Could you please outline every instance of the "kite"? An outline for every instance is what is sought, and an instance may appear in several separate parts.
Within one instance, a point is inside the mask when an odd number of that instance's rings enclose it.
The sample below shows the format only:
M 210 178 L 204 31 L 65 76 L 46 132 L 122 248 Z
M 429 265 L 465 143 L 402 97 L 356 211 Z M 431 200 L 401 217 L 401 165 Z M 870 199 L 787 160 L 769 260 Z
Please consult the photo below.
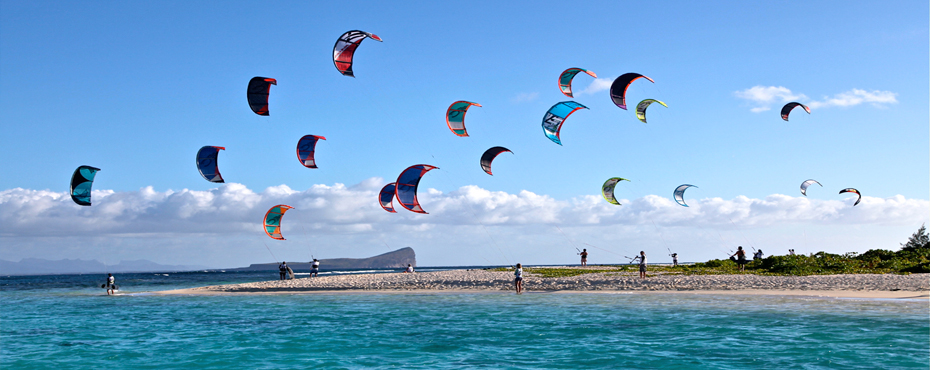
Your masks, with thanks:
M 564 101 L 553 105 L 546 113 L 542 122 L 542 127 L 546 136 L 555 143 L 562 145 L 560 139 L 560 129 L 565 119 L 578 109 L 588 109 L 587 107 L 579 103 L 572 101 Z
M 562 93 L 567 96 L 571 98 L 573 97 L 571 85 L 573 78 L 580 72 L 584 72 L 592 77 L 597 78 L 596 74 L 594 72 L 579 68 L 569 68 L 562 72 L 562 73 L 559 77 L 559 87 Z
M 417 190 L 420 180 L 425 173 L 438 167 L 423 164 L 419 164 L 408 167 L 400 174 L 395 185 L 395 192 L 397 199 L 402 207 L 413 212 L 427 214 L 421 207 L 417 198 Z
M 91 190 L 94 178 L 97 171 L 101 169 L 85 165 L 82 165 L 75 169 L 71 179 L 70 192 L 72 200 L 77 204 L 83 206 L 91 206 Z
M 281 219 L 286 211 L 293 208 L 293 207 L 281 204 L 270 208 L 266 213 L 263 222 L 264 230 L 269 237 L 278 240 L 285 240 L 281 233 Z
M 810 115 L 810 108 L 800 103 L 795 102 L 791 102 L 784 105 L 781 111 L 781 116 L 783 120 L 788 121 L 789 114 L 795 107 L 799 106 L 803 108 Z
M 395 188 L 395 183 L 389 183 L 382 188 L 379 195 L 379 199 L 381 207 L 386 211 L 392 213 L 396 213 L 393 204 L 393 199 L 395 196 L 396 191 Z
M 491 165 L 493 161 L 500 153 L 505 152 L 513 152 L 508 149 L 500 146 L 496 146 L 488 149 L 483 154 L 480 160 L 480 164 L 482 169 L 489 175 L 493 175 L 491 169 Z
M 457 101 L 452 103 L 447 110 L 446 117 L 446 121 L 449 128 L 454 134 L 461 137 L 465 137 L 469 136 L 466 131 L 464 123 L 465 114 L 470 106 L 476 106 L 481 107 L 481 105 L 476 103 L 465 101 Z
M 225 150 L 225 147 L 211 146 L 204 146 L 197 152 L 196 162 L 198 170 L 204 179 L 211 182 L 218 183 L 225 183 L 219 171 L 217 161 L 219 150 Z
M 691 187 L 695 187 L 697 186 L 686 184 L 684 184 L 679 186 L 675 189 L 674 194 L 675 201 L 679 204 L 683 206 L 688 207 L 683 198 L 684 193 L 687 188 Z
M 821 186 L 822 188 L 822 183 L 821 185 L 818 181 L 811 179 L 804 181 L 800 186 L 800 188 L 802 195 L 806 196 L 806 191 L 809 186 L 815 183 Z
M 367 32 L 356 30 L 352 30 L 341 35 L 336 42 L 333 51 L 333 57 L 334 65 L 340 73 L 346 76 L 355 77 L 352 69 L 353 65 L 353 56 L 355 51 L 361 42 L 367 37 L 377 41 L 382 42 L 383 40 L 376 35 Z
M 616 199 L 614 195 L 615 186 L 621 181 L 631 181 L 624 178 L 614 177 L 607 180 L 602 186 L 602 194 L 605 200 L 612 204 L 621 205 Z
M 612 84 L 610 90 L 610 96 L 615 105 L 622 109 L 626 110 L 627 109 L 625 97 L 626 92 L 630 84 L 635 80 L 640 78 L 644 78 L 654 83 L 654 80 L 646 76 L 636 73 L 626 73 L 616 78 Z
M 253 77 L 248 84 L 247 93 L 247 97 L 249 105 L 253 112 L 262 116 L 269 116 L 268 99 L 271 85 L 276 85 L 276 80 L 272 78 L 260 77 Z
M 840 191 L 839 194 L 848 193 L 854 193 L 858 195 L 858 199 L 857 200 L 854 204 L 854 206 L 858 205 L 858 204 L 861 200 L 862 195 L 861 194 L 857 189 L 853 188 L 847 188 Z
M 646 118 L 645 116 L 646 110 L 650 104 L 654 103 L 658 103 L 667 108 L 667 106 L 664 102 L 653 99 L 645 99 L 637 104 L 636 111 L 636 115 L 638 119 L 644 123 L 646 123 Z
M 305 135 L 298 141 L 297 148 L 297 155 L 298 159 L 302 165 L 308 168 L 318 168 L 315 162 L 314 156 L 315 150 L 315 146 L 318 140 L 326 140 L 326 138 L 322 136 L 312 135 Z

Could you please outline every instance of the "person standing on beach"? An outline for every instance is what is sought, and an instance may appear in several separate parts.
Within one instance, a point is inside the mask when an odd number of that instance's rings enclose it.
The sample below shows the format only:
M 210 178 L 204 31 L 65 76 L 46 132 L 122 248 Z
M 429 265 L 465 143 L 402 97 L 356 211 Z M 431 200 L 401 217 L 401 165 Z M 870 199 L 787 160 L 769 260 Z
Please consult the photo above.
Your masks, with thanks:
M 108 273 L 107 284 L 106 282 L 107 293 L 108 295 L 115 294 L 115 289 L 116 291 L 115 284 L 115 277 L 111 274 L 113 273 Z
M 318 273 L 320 264 L 319 260 L 314 258 L 311 264 L 311 266 L 310 277 L 314 277 L 318 276 Z
M 585 248 L 583 251 L 579 253 L 581 257 L 581 266 L 584 267 L 585 267 L 587 263 L 587 259 L 588 253 Z
M 640 278 L 645 278 L 646 276 L 646 272 L 647 260 L 644 251 L 641 251 L 639 256 L 634 257 L 633 261 L 637 260 L 638 258 L 639 262 L 639 272 Z
M 282 264 L 279 265 L 279 269 L 280 279 L 278 280 L 285 280 L 285 278 L 287 271 L 287 266 L 285 261 L 282 261 Z
M 523 284 L 522 282 L 523 280 L 522 276 L 523 272 L 522 266 L 520 263 L 516 263 L 516 268 L 514 273 L 515 277 L 514 281 L 516 293 L 519 294 L 523 293 L 522 292 Z
M 737 263 L 739 267 L 739 271 L 743 272 L 745 268 L 745 264 L 747 263 L 745 250 L 743 250 L 741 246 L 739 246 L 737 250 L 734 254 L 730 256 L 731 260 L 735 255 L 736 257 L 736 263 Z
M 673 267 L 677 267 L 678 265 L 678 257 L 677 253 L 672 253 L 671 256 L 673 260 Z

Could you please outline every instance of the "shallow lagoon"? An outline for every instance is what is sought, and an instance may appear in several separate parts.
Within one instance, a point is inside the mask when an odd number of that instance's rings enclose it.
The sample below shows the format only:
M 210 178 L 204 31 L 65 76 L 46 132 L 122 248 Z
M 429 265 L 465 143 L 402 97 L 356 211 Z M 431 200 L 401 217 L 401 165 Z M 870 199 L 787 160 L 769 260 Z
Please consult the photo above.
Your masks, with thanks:
M 67 281 L 92 278 L 62 277 L 53 285 L 51 277 L 4 278 L 0 310 L 0 365 L 5 368 L 354 368 L 701 368 L 708 369 L 930 368 L 930 307 L 927 300 L 836 299 L 803 297 L 633 293 L 605 294 L 494 293 L 334 294 L 218 296 L 168 296 L 133 294 L 108 297 L 95 285 Z M 146 273 L 122 278 L 124 293 L 132 284 L 136 292 L 190 287 L 218 282 L 244 282 L 265 276 L 193 274 L 146 278 Z M 29 289 L 20 284 L 31 280 Z

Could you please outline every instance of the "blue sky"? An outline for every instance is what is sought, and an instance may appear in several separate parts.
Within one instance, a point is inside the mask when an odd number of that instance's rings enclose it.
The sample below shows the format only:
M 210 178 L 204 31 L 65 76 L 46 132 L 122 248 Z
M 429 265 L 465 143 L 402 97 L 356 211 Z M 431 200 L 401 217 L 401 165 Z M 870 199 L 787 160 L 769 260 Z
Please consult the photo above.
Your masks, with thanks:
M 893 249 L 929 218 L 930 144 L 928 4 L 914 1 L 881 8 L 866 2 L 691 3 L 595 2 L 569 6 L 560 2 L 433 4 L 254 2 L 100 2 L 90 4 L 4 1 L 0 6 L 0 100 L 4 113 L 0 156 L 8 166 L 0 181 L 0 258 L 150 259 L 157 262 L 227 267 L 271 260 L 264 244 L 279 258 L 362 257 L 406 246 L 416 249 L 420 265 L 574 263 L 574 247 L 594 246 L 605 264 L 642 249 L 661 261 L 672 248 L 689 261 L 720 257 L 739 244 L 783 254 L 791 245 L 804 252 Z M 420 163 L 439 166 L 421 181 L 421 203 L 430 215 L 383 212 L 372 195 L 407 166 Z M 650 106 L 647 125 L 612 104 L 605 88 L 613 78 L 627 72 L 641 72 L 657 82 L 638 80 L 628 90 L 629 106 L 647 97 L 664 101 L 670 107 Z M 364 41 L 356 53 L 355 78 L 341 76 L 332 64 L 332 46 L 339 35 L 354 28 L 380 35 L 385 42 Z M 66 198 L 71 172 L 82 163 L 99 167 L 92 207 L 79 207 Z M 541 119 L 551 104 L 571 99 L 590 107 L 571 116 L 562 127 L 560 147 L 542 134 Z M 200 178 L 192 158 L 203 145 L 225 146 L 218 159 L 227 185 L 218 186 Z M 245 86 L 253 76 L 274 77 L 268 118 L 252 114 L 245 100 Z M 257 223 L 268 207 L 289 201 L 297 208 L 284 217 L 284 243 L 266 238 Z M 478 102 L 467 114 L 468 139 L 454 136 L 444 124 L 444 110 L 457 99 Z M 296 140 L 307 133 L 327 137 L 317 145 L 318 170 L 302 168 L 294 157 Z M 600 77 L 577 76 L 574 100 L 563 96 L 555 85 L 559 72 L 570 67 L 588 68 Z M 616 188 L 624 206 L 605 204 L 599 186 L 613 175 L 633 180 Z M 484 150 L 497 145 L 512 149 L 494 163 L 494 177 L 482 172 L 477 161 Z M 684 183 L 698 185 L 686 193 L 691 208 L 670 203 L 673 188 Z M 810 116 L 796 109 L 787 123 L 777 113 L 791 99 L 810 105 Z M 857 207 L 839 189 L 857 187 L 867 198 Z M 801 197 L 797 186 L 810 177 L 824 184 Z

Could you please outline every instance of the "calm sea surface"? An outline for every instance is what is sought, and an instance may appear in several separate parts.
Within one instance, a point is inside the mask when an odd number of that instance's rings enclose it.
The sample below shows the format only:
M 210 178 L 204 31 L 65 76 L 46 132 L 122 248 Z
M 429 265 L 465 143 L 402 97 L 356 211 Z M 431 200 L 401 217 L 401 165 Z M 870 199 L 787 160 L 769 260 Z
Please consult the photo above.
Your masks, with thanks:
M 0 369 L 84 369 L 373 368 L 567 368 L 718 369 L 930 369 L 930 304 L 925 300 L 878 300 L 751 296 L 644 294 L 455 293 L 419 294 L 326 294 L 251 296 L 155 296 L 143 292 L 275 279 L 276 272 L 246 273 L 203 272 L 154 274 L 117 274 L 121 295 L 108 297 L 100 287 L 104 275 L 75 275 L 0 277 Z

